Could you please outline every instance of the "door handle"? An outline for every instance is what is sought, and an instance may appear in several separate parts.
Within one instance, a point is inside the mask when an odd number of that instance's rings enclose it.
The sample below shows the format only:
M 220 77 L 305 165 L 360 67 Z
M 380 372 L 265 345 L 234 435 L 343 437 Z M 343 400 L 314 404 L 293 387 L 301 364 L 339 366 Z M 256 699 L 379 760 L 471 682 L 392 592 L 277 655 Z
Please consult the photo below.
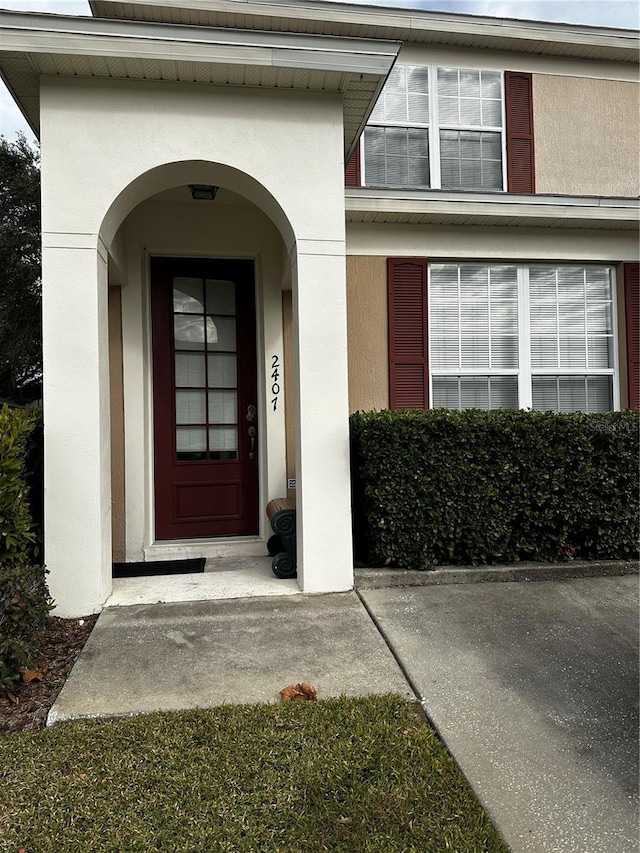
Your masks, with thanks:
M 249 458 L 254 460 L 255 456 L 255 442 L 257 430 L 253 425 L 248 428 L 248 434 L 251 440 Z

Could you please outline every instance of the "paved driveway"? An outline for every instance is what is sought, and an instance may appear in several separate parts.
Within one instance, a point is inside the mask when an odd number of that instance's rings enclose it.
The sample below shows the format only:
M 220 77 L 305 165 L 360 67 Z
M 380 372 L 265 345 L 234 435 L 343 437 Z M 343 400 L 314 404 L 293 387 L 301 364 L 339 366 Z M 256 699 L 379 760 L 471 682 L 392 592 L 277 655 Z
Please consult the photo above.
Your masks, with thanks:
M 576 853 L 636 853 L 638 835 L 638 578 L 628 576 L 529 583 L 500 583 L 365 590 L 360 594 L 402 663 L 431 718 L 513 850 Z

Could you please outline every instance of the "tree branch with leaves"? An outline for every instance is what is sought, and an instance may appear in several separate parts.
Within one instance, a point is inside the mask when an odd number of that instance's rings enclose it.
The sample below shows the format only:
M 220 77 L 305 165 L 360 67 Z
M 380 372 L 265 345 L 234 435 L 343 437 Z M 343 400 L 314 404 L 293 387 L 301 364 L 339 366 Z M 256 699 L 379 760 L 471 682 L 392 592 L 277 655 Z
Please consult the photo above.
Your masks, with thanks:
M 40 153 L 38 147 L 31 145 L 21 133 L 14 142 L 0 136 L 0 396 L 22 404 L 41 397 L 42 379 L 41 286 L 41 216 L 40 193 Z

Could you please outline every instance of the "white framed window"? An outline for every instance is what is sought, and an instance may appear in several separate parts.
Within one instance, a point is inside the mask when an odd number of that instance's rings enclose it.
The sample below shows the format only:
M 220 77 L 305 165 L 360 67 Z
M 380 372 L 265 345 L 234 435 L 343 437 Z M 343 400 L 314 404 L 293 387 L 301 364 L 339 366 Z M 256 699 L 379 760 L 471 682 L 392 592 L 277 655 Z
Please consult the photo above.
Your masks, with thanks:
M 429 148 L 430 105 L 429 90 L 429 68 L 420 66 L 395 66 L 390 74 L 364 133 L 364 170 L 366 174 L 366 182 L 372 185 L 431 187 Z
M 396 66 L 391 72 L 363 134 L 363 182 L 368 185 L 427 188 L 505 189 L 505 145 L 504 138 L 503 75 L 501 71 L 428 66 Z
M 532 408 L 537 410 L 597 412 L 619 408 L 615 317 L 615 282 L 613 269 L 607 266 L 488 263 L 446 263 L 428 264 L 430 397 L 433 407 L 462 408 Z

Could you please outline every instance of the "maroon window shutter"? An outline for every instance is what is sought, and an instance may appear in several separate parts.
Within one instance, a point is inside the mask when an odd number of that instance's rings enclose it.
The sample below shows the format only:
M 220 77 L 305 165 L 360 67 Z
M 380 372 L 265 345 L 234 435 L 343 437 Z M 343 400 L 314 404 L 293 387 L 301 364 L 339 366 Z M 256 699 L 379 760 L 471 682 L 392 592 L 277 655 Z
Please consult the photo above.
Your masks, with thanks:
M 345 173 L 345 186 L 361 186 L 361 173 L 360 150 L 360 141 L 358 140 L 356 147 L 349 161 L 346 166 Z
M 428 408 L 428 352 L 427 329 L 427 260 L 423 258 L 410 259 L 400 258 L 388 258 L 389 371 L 390 395 L 390 409 Z
M 640 409 L 640 263 L 624 263 L 625 310 L 626 316 L 626 336 L 628 369 L 629 409 Z
M 507 172 L 508 176 L 508 191 L 516 193 L 535 193 L 535 171 L 532 91 L 532 74 L 506 71 L 505 76 Z

